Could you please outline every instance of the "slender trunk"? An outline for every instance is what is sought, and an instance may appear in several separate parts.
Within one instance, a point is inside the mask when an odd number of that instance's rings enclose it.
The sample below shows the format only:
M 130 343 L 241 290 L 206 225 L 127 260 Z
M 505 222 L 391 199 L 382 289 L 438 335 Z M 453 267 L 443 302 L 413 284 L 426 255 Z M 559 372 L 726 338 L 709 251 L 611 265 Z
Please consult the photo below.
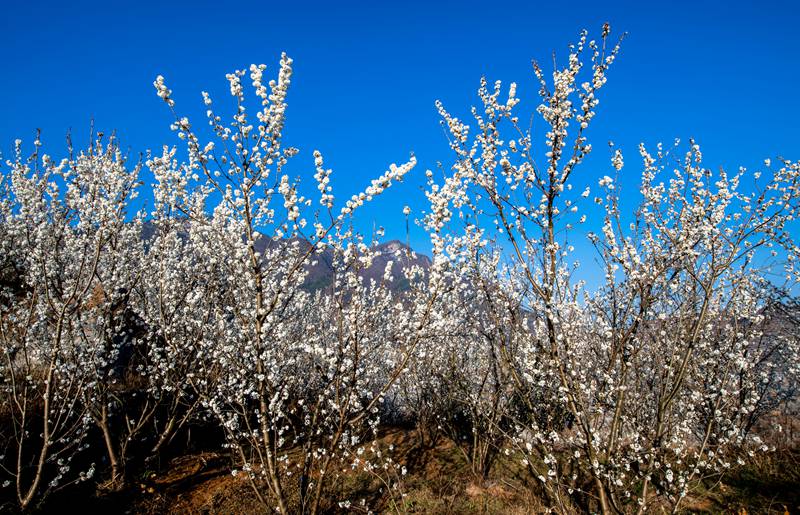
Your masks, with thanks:
M 601 511 L 604 515 L 612 513 L 612 511 L 609 505 L 608 499 L 606 494 L 606 490 L 599 477 L 595 476 L 594 480 L 595 484 L 595 488 L 597 489 L 598 499 L 600 506 Z
M 157 455 L 168 440 L 171 440 L 172 435 L 175 424 L 175 417 L 171 417 L 165 428 L 161 433 L 158 440 L 154 446 L 152 447 L 150 452 L 151 456 Z
M 112 490 L 117 491 L 121 490 L 125 484 L 125 475 L 124 470 L 115 447 L 109 424 L 107 403 L 104 403 L 101 409 L 101 415 L 98 424 L 103 434 L 104 441 L 111 468 L 111 486 Z
M 322 489 L 324 481 L 324 476 L 326 473 L 331 460 L 331 456 L 329 453 L 325 458 L 323 462 L 322 466 L 320 470 L 320 477 L 317 483 L 315 490 L 313 502 L 311 509 L 308 513 L 311 515 L 316 515 L 319 510 L 319 506 L 323 491 Z
M 20 503 L 20 507 L 24 510 L 28 507 L 35 496 L 42 478 L 44 466 L 49 452 L 51 435 L 50 420 L 51 389 L 55 368 L 56 358 L 54 354 L 49 365 L 44 395 L 43 420 L 42 443 L 33 480 L 25 495 L 19 499 Z M 63 311 L 56 331 L 59 342 L 63 325 Z M 21 460 L 18 459 L 18 482 L 21 472 Z M 20 444 L 19 454 L 17 458 L 21 458 L 22 446 Z

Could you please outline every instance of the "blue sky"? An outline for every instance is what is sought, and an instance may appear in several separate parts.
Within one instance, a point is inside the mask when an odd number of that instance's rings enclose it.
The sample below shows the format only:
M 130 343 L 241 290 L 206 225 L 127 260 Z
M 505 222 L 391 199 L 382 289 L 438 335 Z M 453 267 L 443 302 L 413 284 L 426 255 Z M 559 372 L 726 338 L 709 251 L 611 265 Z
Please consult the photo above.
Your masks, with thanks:
M 253 62 L 268 64 L 267 76 L 274 76 L 281 51 L 286 51 L 295 61 L 285 142 L 302 149 L 292 171 L 313 182 L 313 149 L 321 150 L 334 173 L 332 179 L 338 199 L 359 191 L 391 162 L 403 162 L 413 150 L 420 162 L 410 178 L 360 213 L 359 224 L 366 231 L 374 221 L 387 227 L 387 237 L 404 238 L 403 204 L 421 209 L 424 170 L 451 158 L 434 106 L 437 97 L 454 113 L 467 118 L 481 76 L 517 83 L 523 113 L 536 107 L 536 87 L 529 64 L 532 58 L 548 64 L 552 50 L 562 57 L 582 27 L 597 34 L 603 22 L 608 20 L 616 33 L 629 32 L 620 57 L 610 74 L 591 136 L 599 155 L 581 173 L 593 180 L 609 172 L 605 142 L 612 138 L 627 154 L 623 187 L 633 189 L 638 182 L 636 144 L 694 137 L 701 143 L 709 167 L 757 166 L 767 157 L 800 158 L 797 91 L 800 74 L 800 9 L 791 2 L 660 2 L 656 3 L 498 2 L 239 2 L 232 6 L 202 2 L 123 3 L 4 2 L 0 24 L 3 79 L 0 83 L 0 148 L 7 157 L 16 137 L 31 143 L 36 128 L 41 128 L 48 154 L 61 155 L 65 132 L 71 128 L 76 143 L 86 143 L 90 118 L 103 131 L 116 130 L 123 144 L 135 153 L 179 142 L 168 128 L 171 119 L 165 105 L 155 96 L 152 80 L 163 73 L 181 112 L 198 122 L 204 111 L 199 92 L 206 89 L 219 99 L 228 92 L 224 74 Z M 412 245 L 427 248 L 423 232 L 413 232 Z

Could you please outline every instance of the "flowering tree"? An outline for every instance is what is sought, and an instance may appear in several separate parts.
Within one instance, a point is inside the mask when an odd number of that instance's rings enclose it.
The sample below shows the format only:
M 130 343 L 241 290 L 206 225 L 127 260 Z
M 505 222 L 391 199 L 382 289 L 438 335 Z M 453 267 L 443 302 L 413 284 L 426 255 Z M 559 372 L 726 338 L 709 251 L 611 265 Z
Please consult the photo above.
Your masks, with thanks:
M 115 322 L 102 316 L 119 291 L 104 292 L 97 278 L 117 273 L 107 266 L 108 252 L 118 243 L 124 246 L 131 242 L 117 240 L 121 226 L 120 209 L 126 205 L 132 184 L 115 144 L 94 146 L 58 163 L 41 153 L 39 139 L 29 160 L 23 159 L 19 143 L 15 160 L 8 163 L 13 206 L 5 205 L 3 219 L 9 257 L 18 273 L 18 290 L 3 307 L 1 331 L 4 357 L 2 389 L 10 433 L 3 467 L 15 485 L 18 504 L 24 509 L 43 499 L 54 490 L 72 482 L 91 477 L 94 466 L 87 472 L 76 473 L 71 470 L 73 457 L 83 448 L 88 426 L 97 413 L 92 411 L 99 396 L 107 400 L 108 390 L 100 387 L 109 382 L 120 347 L 111 341 L 109 324 Z
M 143 213 L 137 213 L 131 220 L 128 210 L 130 202 L 138 196 L 140 164 L 129 170 L 114 139 L 102 147 L 100 140 L 91 150 L 90 158 L 78 161 L 74 175 L 70 177 L 67 198 L 74 198 L 76 212 L 79 220 L 71 236 L 87 240 L 84 246 L 95 245 L 98 250 L 95 269 L 91 277 L 92 285 L 83 308 L 75 313 L 75 338 L 70 347 L 72 366 L 83 374 L 84 380 L 81 390 L 83 408 L 103 435 L 103 441 L 111 471 L 110 486 L 120 489 L 125 483 L 129 446 L 142 437 L 158 403 L 143 388 L 144 331 L 136 304 L 136 291 L 140 288 L 143 270 L 144 250 L 141 233 Z
M 467 230 L 466 237 L 454 239 L 447 247 L 447 257 L 451 264 L 445 275 L 451 287 L 442 293 L 436 305 L 436 326 L 428 333 L 418 361 L 403 381 L 403 397 L 417 426 L 421 444 L 434 444 L 440 435 L 446 435 L 458 446 L 478 479 L 486 479 L 503 446 L 519 402 L 505 363 L 505 354 L 515 347 L 515 325 L 521 322 L 520 303 L 496 304 L 501 287 L 493 277 L 498 268 L 500 255 L 480 240 L 480 233 Z
M 629 225 L 619 210 L 619 189 L 608 175 L 598 182 L 606 197 L 594 199 L 606 210 L 601 235 L 588 234 L 598 249 L 607 281 L 598 291 L 588 292 L 574 277 L 575 268 L 569 261 L 575 227 L 587 218 L 578 214 L 581 197 L 590 196 L 590 187 L 580 195 L 571 194 L 573 173 L 592 149 L 583 133 L 594 119 L 597 96 L 620 47 L 607 48 L 608 26 L 598 44 L 583 33 L 563 69 L 554 70 L 552 89 L 538 66 L 534 66 L 543 102 L 537 110 L 548 128 L 543 159 L 538 160 L 532 131 L 522 129 L 512 111 L 518 102 L 513 83 L 506 102 L 500 103 L 500 83 L 491 91 L 484 80 L 479 91 L 483 108 L 473 111 L 478 130 L 471 138 L 469 127 L 439 106 L 457 158 L 450 174 L 431 190 L 432 210 L 448 223 L 456 212 L 469 233 L 486 230 L 489 241 L 501 242 L 506 251 L 502 266 L 486 270 L 489 280 L 500 283 L 489 306 L 506 304 L 525 311 L 526 322 L 517 325 L 519 347 L 507 352 L 504 364 L 521 398 L 540 400 L 531 410 L 555 413 L 566 409 L 570 423 L 535 415 L 518 419 L 513 445 L 551 503 L 566 509 L 574 492 L 582 503 L 594 502 L 604 512 L 628 510 L 629 502 L 643 510 L 662 501 L 676 507 L 705 474 L 717 474 L 729 465 L 724 450 L 727 444 L 742 444 L 742 417 L 753 411 L 756 399 L 745 386 L 746 378 L 765 355 L 757 347 L 764 303 L 761 254 L 778 247 L 788 259 L 787 279 L 795 282 L 797 249 L 788 230 L 798 211 L 798 165 L 787 161 L 763 184 L 757 183 L 749 194 L 740 185 L 745 172 L 714 174 L 701 166 L 700 150 L 695 144 L 671 172 L 665 172 L 666 152 L 652 158 L 643 148 L 642 203 Z M 580 57 L 587 47 L 591 55 L 590 78 L 579 84 L 583 68 Z M 611 163 L 618 174 L 623 168 L 622 153 L 614 150 Z M 477 265 L 483 241 L 477 239 L 472 254 Z
M 362 205 L 402 178 L 415 164 L 414 158 L 400 167 L 394 165 L 361 193 L 352 197 L 338 212 L 334 212 L 332 191 L 321 153 L 314 152 L 320 209 L 314 216 L 311 234 L 304 233 L 309 224 L 301 212 L 313 202 L 299 193 L 299 184 L 282 171 L 297 149 L 282 147 L 282 135 L 292 60 L 283 55 L 277 81 L 262 84 L 263 66 L 250 66 L 250 78 L 261 107 L 257 126 L 249 125 L 241 71 L 227 75 L 237 108 L 230 128 L 210 109 L 211 97 L 204 95 L 216 141 L 202 146 L 187 119 L 177 117 L 173 127 L 188 144 L 189 162 L 177 164 L 169 151 L 150 163 L 159 182 L 158 198 L 163 210 L 182 213 L 186 220 L 186 238 L 192 254 L 191 262 L 204 266 L 204 282 L 212 281 L 215 300 L 207 303 L 202 293 L 191 294 L 193 301 L 205 305 L 202 316 L 196 318 L 198 337 L 176 342 L 180 345 L 191 345 L 193 350 L 176 352 L 198 358 L 190 375 L 205 408 L 217 417 L 229 443 L 261 501 L 285 513 L 294 509 L 316 513 L 332 462 L 355 458 L 365 430 L 375 431 L 379 404 L 410 358 L 415 344 L 405 327 L 392 319 L 397 310 L 389 290 L 377 284 L 365 284 L 358 271 L 371 260 L 369 249 L 361 243 L 349 243 L 349 231 L 341 232 L 343 221 Z M 329 290 L 313 293 L 304 287 L 308 269 L 325 251 L 332 257 L 333 284 Z M 173 108 L 171 94 L 160 77 L 154 82 L 159 95 Z M 163 321 L 154 321 L 168 334 Z M 300 447 L 299 458 L 292 450 Z

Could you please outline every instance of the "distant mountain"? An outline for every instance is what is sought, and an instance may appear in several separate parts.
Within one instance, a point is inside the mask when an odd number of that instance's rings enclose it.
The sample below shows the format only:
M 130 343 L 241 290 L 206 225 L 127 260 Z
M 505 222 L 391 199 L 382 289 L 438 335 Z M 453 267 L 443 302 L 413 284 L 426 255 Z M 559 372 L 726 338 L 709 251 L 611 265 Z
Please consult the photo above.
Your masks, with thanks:
M 426 274 L 432 263 L 429 256 L 415 252 L 411 247 L 397 239 L 374 245 L 373 250 L 378 251 L 370 267 L 360 271 L 359 275 L 368 280 L 373 278 L 377 283 L 382 280 L 386 266 L 389 261 L 393 262 L 392 274 L 394 278 L 391 285 L 392 291 L 403 291 L 409 288 L 408 280 L 404 277 L 403 271 L 416 265 Z M 316 251 L 305 267 L 308 273 L 304 286 L 307 290 L 314 291 L 324 288 L 332 284 L 333 278 L 333 266 L 334 256 L 332 251 L 327 248 L 321 251 Z M 270 238 L 262 238 L 256 242 L 255 250 L 263 254 L 266 249 L 272 248 L 276 245 L 285 246 L 297 243 L 303 252 L 311 248 L 311 244 L 307 239 L 297 237 L 274 240 Z M 147 221 L 142 224 L 142 237 L 146 242 L 156 236 L 157 229 L 153 221 Z M 181 230 L 183 238 L 187 234 Z
M 398 240 L 392 240 L 388 242 L 377 244 L 373 249 L 377 253 L 370 266 L 360 271 L 359 275 L 367 280 L 381 281 L 386 267 L 389 261 L 393 262 L 392 274 L 394 278 L 390 286 L 393 291 L 403 291 L 409 288 L 408 280 L 404 276 L 403 271 L 416 265 L 425 272 L 430 268 L 432 261 L 427 255 L 417 253 L 407 245 Z M 308 273 L 304 286 L 308 290 L 315 291 L 332 285 L 334 271 L 333 266 L 334 256 L 331 250 L 326 248 L 320 251 L 315 251 L 306 266 Z M 301 250 L 309 250 L 312 244 L 304 239 L 298 238 L 275 240 L 266 238 L 256 242 L 256 250 L 263 253 L 266 249 L 271 248 L 275 245 L 288 245 L 297 242 L 301 246 Z

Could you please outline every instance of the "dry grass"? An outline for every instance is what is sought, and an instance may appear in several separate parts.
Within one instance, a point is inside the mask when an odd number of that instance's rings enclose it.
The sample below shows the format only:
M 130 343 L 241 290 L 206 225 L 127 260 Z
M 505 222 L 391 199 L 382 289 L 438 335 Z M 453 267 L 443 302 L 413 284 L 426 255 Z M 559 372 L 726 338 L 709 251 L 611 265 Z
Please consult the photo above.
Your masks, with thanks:
M 393 430 L 381 436 L 377 443 L 384 448 L 392 445 L 394 458 L 410 472 L 399 481 L 399 488 L 390 492 L 376 475 L 340 468 L 322 511 L 329 514 L 367 512 L 358 504 L 361 499 L 376 513 L 521 515 L 546 512 L 546 506 L 531 491 L 524 478 L 510 461 L 499 461 L 492 476 L 482 482 L 473 476 L 461 452 L 449 441 L 443 440 L 431 447 L 420 447 L 413 431 Z M 200 453 L 177 457 L 157 471 L 144 471 L 128 492 L 93 496 L 90 500 L 82 499 L 90 512 L 158 514 L 195 514 L 232 513 L 245 515 L 265 512 L 245 477 L 231 475 L 229 457 L 216 453 Z M 700 491 L 686 501 L 682 511 L 686 513 L 776 513 L 800 513 L 800 451 L 786 451 L 760 458 L 748 465 L 735 470 L 713 491 Z M 63 502 L 49 502 L 45 510 L 61 510 Z M 354 505 L 348 509 L 340 507 L 337 500 L 351 499 Z

